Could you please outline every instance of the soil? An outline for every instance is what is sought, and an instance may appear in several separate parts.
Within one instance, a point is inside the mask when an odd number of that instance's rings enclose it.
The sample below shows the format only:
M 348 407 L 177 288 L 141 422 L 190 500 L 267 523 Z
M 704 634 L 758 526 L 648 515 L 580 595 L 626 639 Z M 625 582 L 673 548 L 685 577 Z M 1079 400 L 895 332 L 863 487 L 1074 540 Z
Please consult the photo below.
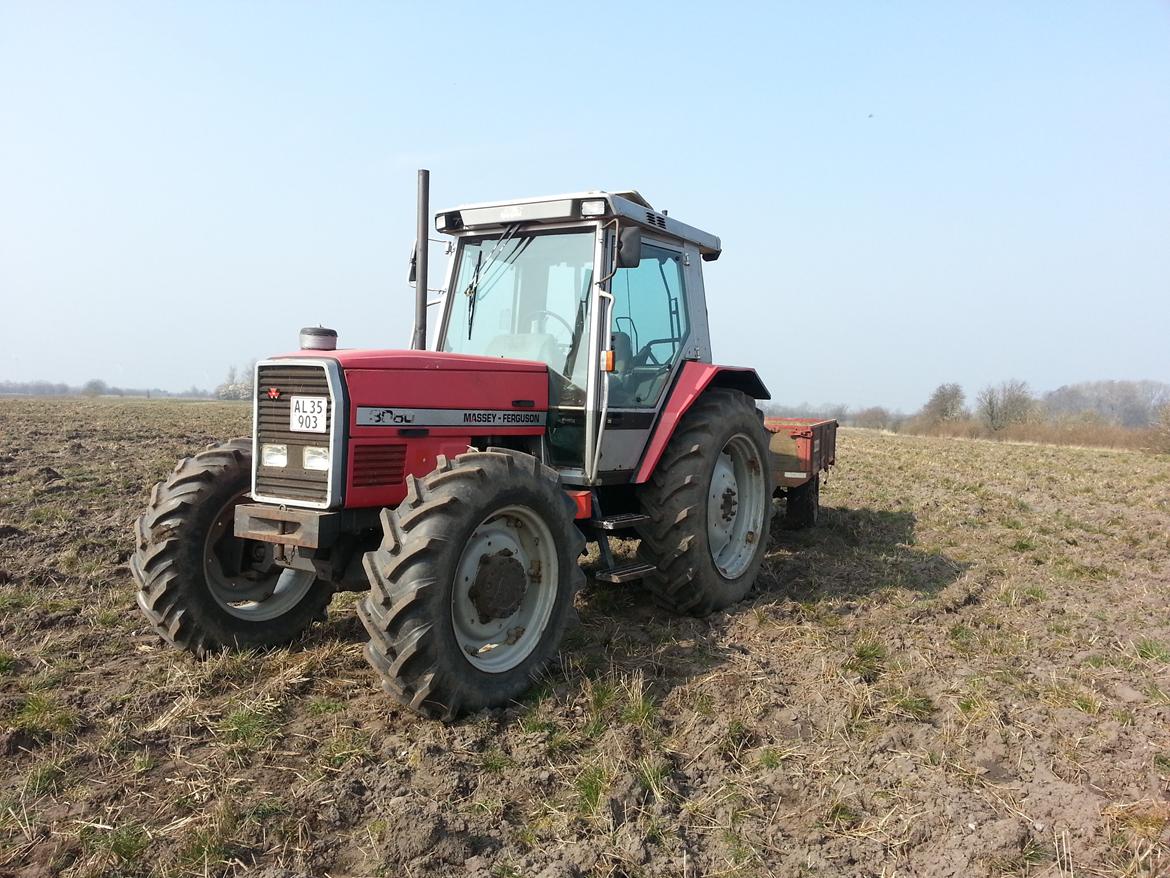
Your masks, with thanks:
M 681 876 L 833 876 L 1166 875 L 1170 862 L 1170 458 L 1128 452 L 898 436 L 863 430 L 842 430 L 838 465 L 822 487 L 820 526 L 796 533 L 777 526 L 756 594 L 706 619 L 671 617 L 636 587 L 589 585 L 557 662 L 523 702 L 442 726 L 389 704 L 362 657 L 363 634 L 349 594 L 334 598 L 330 618 L 290 648 L 197 660 L 160 643 L 137 612 L 129 569 L 133 523 L 156 482 L 185 454 L 250 430 L 248 405 L 129 400 L 2 400 L 0 412 L 0 876 L 98 875 Z

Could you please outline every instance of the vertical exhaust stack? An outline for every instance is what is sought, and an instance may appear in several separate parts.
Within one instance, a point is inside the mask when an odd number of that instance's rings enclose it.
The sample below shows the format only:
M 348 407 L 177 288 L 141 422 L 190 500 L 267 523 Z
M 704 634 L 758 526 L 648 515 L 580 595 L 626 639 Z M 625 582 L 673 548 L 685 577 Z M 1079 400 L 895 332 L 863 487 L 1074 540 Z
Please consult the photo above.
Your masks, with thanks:
M 414 329 L 411 347 L 416 350 L 425 350 L 427 334 L 428 256 L 429 224 L 429 170 L 421 168 L 418 172 L 418 195 L 415 264 L 416 299 Z

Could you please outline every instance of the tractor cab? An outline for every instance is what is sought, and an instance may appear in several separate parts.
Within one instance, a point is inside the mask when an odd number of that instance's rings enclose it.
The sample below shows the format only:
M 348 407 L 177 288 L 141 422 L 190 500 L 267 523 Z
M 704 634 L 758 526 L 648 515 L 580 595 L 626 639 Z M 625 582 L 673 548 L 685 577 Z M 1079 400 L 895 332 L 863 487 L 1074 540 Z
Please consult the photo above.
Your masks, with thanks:
M 656 211 L 637 192 L 593 192 L 462 206 L 437 213 L 436 229 L 455 238 L 434 345 L 436 351 L 542 362 L 549 372 L 549 403 L 545 455 L 570 485 L 627 482 L 639 463 L 667 391 L 684 361 L 711 362 L 701 261 L 719 258 L 720 239 Z

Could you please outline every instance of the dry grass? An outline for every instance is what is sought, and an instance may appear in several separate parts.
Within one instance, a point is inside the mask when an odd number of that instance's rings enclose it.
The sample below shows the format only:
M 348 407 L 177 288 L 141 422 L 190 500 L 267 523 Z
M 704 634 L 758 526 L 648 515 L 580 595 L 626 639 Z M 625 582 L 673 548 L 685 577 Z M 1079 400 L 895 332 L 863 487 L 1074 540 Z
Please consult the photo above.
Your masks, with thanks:
M 838 468 L 823 489 L 823 525 L 810 533 L 776 531 L 758 596 L 704 621 L 668 616 L 635 588 L 591 586 L 579 601 L 581 624 L 570 632 L 561 656 L 522 703 L 441 727 L 388 705 L 361 657 L 362 637 L 348 598 L 336 600 L 331 620 L 293 648 L 196 660 L 162 646 L 138 619 L 126 564 L 132 522 L 153 483 L 182 453 L 247 430 L 247 406 L 192 403 L 2 401 L 0 410 L 0 685 L 0 875 L 247 875 L 269 867 L 273 874 L 502 875 L 680 876 L 876 875 L 1154 876 L 1170 873 L 1170 613 L 1169 460 L 1143 454 L 842 431 Z
M 925 423 L 911 419 L 899 429 L 905 433 L 929 436 L 1038 444 L 1061 445 L 1085 448 L 1120 449 L 1160 454 L 1170 453 L 1170 428 L 1163 426 L 1148 428 L 1130 428 L 1086 419 L 1052 420 L 1034 420 L 1023 423 L 1010 424 L 997 431 L 991 431 L 981 422 L 975 419 L 963 419 L 949 422 Z

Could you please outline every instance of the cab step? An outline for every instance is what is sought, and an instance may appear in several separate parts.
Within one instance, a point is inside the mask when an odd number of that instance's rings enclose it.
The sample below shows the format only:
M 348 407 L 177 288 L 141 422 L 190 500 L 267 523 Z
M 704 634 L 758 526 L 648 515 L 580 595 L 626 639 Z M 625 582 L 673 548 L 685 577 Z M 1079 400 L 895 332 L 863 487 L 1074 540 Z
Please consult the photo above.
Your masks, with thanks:
M 650 520 L 648 515 L 637 513 L 626 513 L 600 518 L 590 519 L 589 524 L 596 529 L 610 532 L 634 527 Z
M 620 584 L 638 580 L 656 569 L 655 565 L 638 561 L 634 561 L 595 572 L 593 575 L 596 580 L 609 583 Z

